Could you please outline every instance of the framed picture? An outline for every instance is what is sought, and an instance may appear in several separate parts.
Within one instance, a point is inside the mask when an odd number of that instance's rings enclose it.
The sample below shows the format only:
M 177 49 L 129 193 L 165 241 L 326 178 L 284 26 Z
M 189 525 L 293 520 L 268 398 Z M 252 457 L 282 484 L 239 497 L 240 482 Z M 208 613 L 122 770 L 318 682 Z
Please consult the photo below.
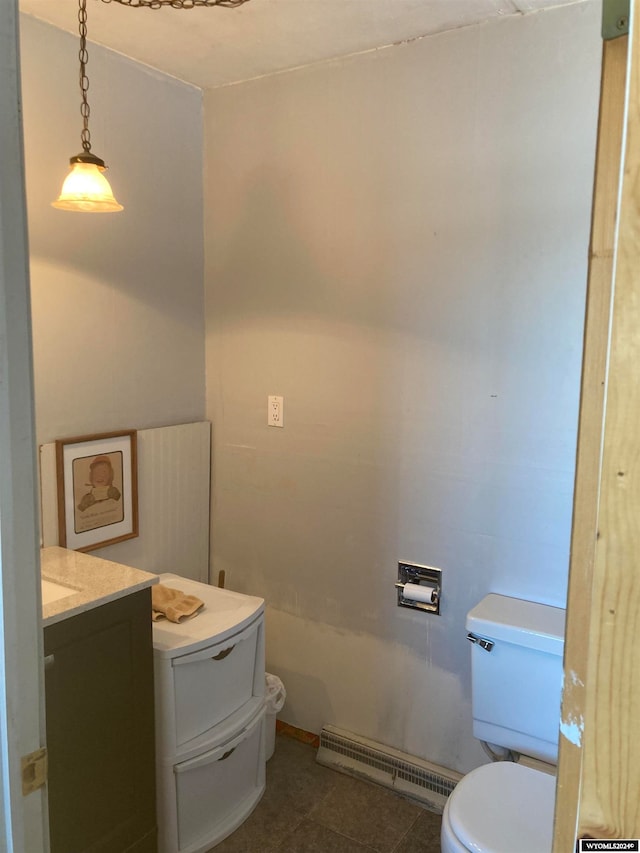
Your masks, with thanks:
M 56 441 L 56 453 L 59 541 L 60 546 L 79 551 L 88 551 L 138 536 L 137 476 L 136 431 L 122 431 L 64 439 Z

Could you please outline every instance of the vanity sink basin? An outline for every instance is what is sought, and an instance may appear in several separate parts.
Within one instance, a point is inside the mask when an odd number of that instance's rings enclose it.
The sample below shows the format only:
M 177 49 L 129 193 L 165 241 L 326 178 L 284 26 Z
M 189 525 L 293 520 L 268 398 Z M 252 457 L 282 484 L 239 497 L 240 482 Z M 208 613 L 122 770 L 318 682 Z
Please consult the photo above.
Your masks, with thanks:
M 78 590 L 68 586 L 41 577 L 42 597 L 42 601 L 43 605 L 68 597 L 78 592 Z

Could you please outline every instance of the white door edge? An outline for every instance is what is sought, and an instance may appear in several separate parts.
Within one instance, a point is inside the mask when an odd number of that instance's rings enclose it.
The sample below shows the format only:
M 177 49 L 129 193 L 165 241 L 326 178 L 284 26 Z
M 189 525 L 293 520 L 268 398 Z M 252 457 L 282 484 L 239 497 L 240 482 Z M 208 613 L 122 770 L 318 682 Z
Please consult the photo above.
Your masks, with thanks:
M 45 787 L 23 797 L 20 758 L 44 745 L 44 694 L 42 668 L 42 639 L 39 570 L 39 539 L 37 515 L 36 446 L 34 419 L 28 256 L 21 115 L 17 0 L 0 1 L 0 192 L 0 608 L 0 694 L 0 849 L 13 853 L 45 853 L 49 850 Z

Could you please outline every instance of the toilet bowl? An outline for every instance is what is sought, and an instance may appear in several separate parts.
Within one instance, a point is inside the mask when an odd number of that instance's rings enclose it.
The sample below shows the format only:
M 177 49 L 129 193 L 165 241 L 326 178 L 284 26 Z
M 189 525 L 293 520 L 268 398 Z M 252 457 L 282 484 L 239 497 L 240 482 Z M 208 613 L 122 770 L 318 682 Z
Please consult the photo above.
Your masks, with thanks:
M 547 853 L 551 853 L 552 845 L 555 792 L 555 777 L 547 773 L 517 764 L 505 761 L 482 766 L 470 772 L 460 781 L 447 801 L 443 815 L 441 837 L 441 853 Z

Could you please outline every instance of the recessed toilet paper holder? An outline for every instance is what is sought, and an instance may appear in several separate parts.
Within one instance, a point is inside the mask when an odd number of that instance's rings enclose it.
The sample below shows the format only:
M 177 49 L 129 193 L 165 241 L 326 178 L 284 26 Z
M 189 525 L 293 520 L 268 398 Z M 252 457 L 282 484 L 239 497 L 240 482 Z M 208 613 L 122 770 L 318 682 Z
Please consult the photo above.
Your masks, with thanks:
M 398 580 L 395 585 L 397 592 L 397 605 L 432 613 L 439 615 L 442 586 L 442 569 L 403 562 L 398 562 Z M 416 590 L 411 589 L 412 584 L 417 586 Z

